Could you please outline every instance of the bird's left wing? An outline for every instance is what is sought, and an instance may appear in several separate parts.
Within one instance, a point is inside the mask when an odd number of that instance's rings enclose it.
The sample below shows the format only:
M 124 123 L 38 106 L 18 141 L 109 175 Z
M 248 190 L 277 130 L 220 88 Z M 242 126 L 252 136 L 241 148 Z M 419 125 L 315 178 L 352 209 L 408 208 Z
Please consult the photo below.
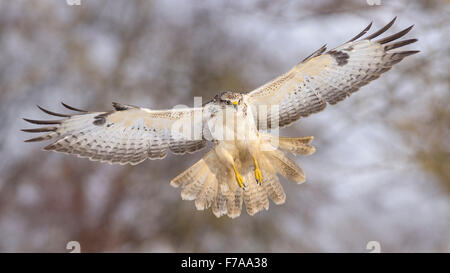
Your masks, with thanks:
M 325 53 L 325 45 L 285 74 L 249 93 L 248 98 L 259 129 L 273 128 L 287 126 L 298 119 L 323 110 L 327 104 L 334 104 L 349 96 L 360 88 L 378 77 L 404 58 L 420 51 L 392 51 L 392 50 L 417 41 L 417 39 L 411 39 L 392 42 L 406 34 L 413 26 L 390 36 L 375 41 L 371 40 L 383 33 L 393 25 L 395 17 L 389 24 L 367 37 L 359 40 L 370 28 L 371 23 L 360 33 L 345 44 Z
M 152 110 L 123 104 L 113 103 L 115 110 L 107 112 L 89 112 L 72 107 L 62 103 L 65 107 L 79 113 L 72 115 L 55 113 L 38 106 L 43 111 L 51 115 L 62 117 L 64 118 L 59 120 L 38 120 L 24 119 L 30 123 L 50 126 L 33 129 L 23 129 L 23 131 L 32 133 L 47 132 L 45 135 L 27 140 L 26 142 L 42 141 L 51 139 L 55 141 L 43 149 L 73 154 L 95 160 L 123 164 L 138 164 L 147 158 L 154 159 L 160 159 L 165 157 L 169 149 L 176 154 L 192 153 L 204 147 L 206 143 L 201 137 L 196 137 L 194 130 L 202 130 L 202 108 L 191 108 L 164 110 Z

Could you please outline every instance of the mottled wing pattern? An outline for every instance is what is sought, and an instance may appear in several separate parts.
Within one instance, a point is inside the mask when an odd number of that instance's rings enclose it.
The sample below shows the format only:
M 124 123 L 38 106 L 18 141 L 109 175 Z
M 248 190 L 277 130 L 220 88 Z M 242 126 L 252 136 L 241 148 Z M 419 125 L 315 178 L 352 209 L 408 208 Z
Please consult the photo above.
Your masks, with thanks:
M 332 50 L 325 53 L 326 47 L 321 48 L 285 74 L 253 91 L 248 94 L 250 103 L 260 129 L 282 127 L 290 124 L 298 119 L 323 110 L 327 104 L 334 104 L 349 96 L 364 85 L 377 78 L 405 57 L 420 52 L 418 51 L 394 51 L 392 50 L 415 42 L 418 39 L 412 39 L 396 41 L 410 31 L 413 25 L 393 35 L 377 40 L 371 40 L 379 36 L 392 26 L 396 18 L 394 18 L 389 24 L 367 37 L 359 40 L 370 28 L 371 23 L 360 33 L 348 42 Z M 272 105 L 278 106 L 274 112 L 269 109 Z
M 192 118 L 195 113 L 201 117 L 202 108 L 193 108 L 162 110 L 151 110 L 134 106 L 113 103 L 115 110 L 108 112 L 88 112 L 63 104 L 67 108 L 79 113 L 72 115 L 55 113 L 38 106 L 42 110 L 51 115 L 63 117 L 59 120 L 38 120 L 24 119 L 30 123 L 50 126 L 33 129 L 23 129 L 23 131 L 33 133 L 45 132 L 45 135 L 27 140 L 27 142 L 50 140 L 55 140 L 43 149 L 73 154 L 93 160 L 123 164 L 137 164 L 148 158 L 153 159 L 159 159 L 164 158 L 169 150 L 176 154 L 192 153 L 204 147 L 206 142 L 201 139 L 196 139 L 189 129 L 183 130 L 186 126 L 196 126 L 201 126 L 202 120 L 197 118 Z

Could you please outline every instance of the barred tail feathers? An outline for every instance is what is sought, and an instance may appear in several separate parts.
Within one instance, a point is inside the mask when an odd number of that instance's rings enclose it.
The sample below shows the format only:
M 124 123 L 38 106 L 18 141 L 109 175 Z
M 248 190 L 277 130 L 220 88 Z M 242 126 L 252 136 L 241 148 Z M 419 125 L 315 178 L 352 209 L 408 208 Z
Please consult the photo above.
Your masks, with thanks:
M 315 152 L 315 147 L 309 144 L 314 138 L 313 136 L 309 136 L 307 137 L 290 138 L 286 137 L 279 137 L 279 148 L 286 151 L 289 151 L 295 154 L 305 155 L 309 155 Z
M 299 154 L 310 154 L 314 152 L 314 147 L 309 144 L 314 137 L 290 138 L 285 138 L 279 137 L 279 149 L 272 151 L 267 151 L 259 153 L 258 158 L 263 177 L 262 186 L 258 185 L 256 181 L 253 167 L 245 168 L 241 171 L 247 186 L 245 190 L 239 187 L 235 179 L 234 173 L 220 163 L 221 162 L 213 149 L 196 163 L 176 177 L 171 181 L 171 185 L 175 187 L 182 187 L 181 196 L 183 200 L 194 200 L 195 206 L 198 210 L 204 210 L 211 207 L 213 213 L 217 218 L 227 214 L 231 219 L 240 216 L 244 202 L 249 215 L 253 215 L 261 210 L 269 208 L 269 198 L 277 205 L 283 204 L 286 199 L 286 194 L 277 176 L 278 173 L 290 180 L 300 183 L 305 182 L 305 176 L 302 170 L 295 162 L 285 155 L 284 151 L 288 151 Z

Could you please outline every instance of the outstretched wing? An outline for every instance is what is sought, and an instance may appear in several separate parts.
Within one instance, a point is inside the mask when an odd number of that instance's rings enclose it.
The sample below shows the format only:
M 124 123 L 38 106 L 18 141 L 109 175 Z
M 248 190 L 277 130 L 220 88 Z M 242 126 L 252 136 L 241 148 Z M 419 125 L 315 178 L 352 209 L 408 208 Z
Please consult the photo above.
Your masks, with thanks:
M 51 139 L 55 141 L 43 149 L 73 154 L 93 160 L 124 164 L 138 164 L 147 158 L 154 159 L 160 159 L 165 157 L 169 148 L 174 154 L 192 153 L 204 147 L 206 143 L 201 137 L 197 138 L 191 132 L 193 127 L 201 129 L 202 119 L 202 108 L 192 108 L 165 110 L 151 110 L 134 106 L 113 103 L 115 110 L 108 112 L 89 112 L 72 107 L 62 103 L 65 107 L 79 113 L 72 115 L 55 113 L 38 106 L 43 111 L 51 115 L 64 117 L 60 120 L 45 120 L 47 121 L 23 119 L 34 124 L 43 124 L 51 126 L 34 129 L 23 129 L 23 131 L 32 133 L 43 132 L 48 132 L 48 134 L 27 140 L 25 142 L 42 141 Z
M 334 104 L 349 96 L 362 86 L 377 78 L 405 57 L 420 52 L 418 51 L 392 51 L 392 50 L 417 41 L 417 39 L 411 39 L 393 42 L 410 31 L 413 25 L 393 35 L 375 41 L 371 40 L 383 33 L 393 25 L 395 17 L 389 24 L 366 38 L 357 40 L 370 29 L 372 22 L 363 31 L 346 43 L 324 54 L 326 49 L 325 45 L 285 74 L 249 93 L 249 99 L 259 129 L 282 127 L 290 124 L 298 119 L 323 110 L 327 104 Z M 277 106 L 272 112 L 270 106 Z

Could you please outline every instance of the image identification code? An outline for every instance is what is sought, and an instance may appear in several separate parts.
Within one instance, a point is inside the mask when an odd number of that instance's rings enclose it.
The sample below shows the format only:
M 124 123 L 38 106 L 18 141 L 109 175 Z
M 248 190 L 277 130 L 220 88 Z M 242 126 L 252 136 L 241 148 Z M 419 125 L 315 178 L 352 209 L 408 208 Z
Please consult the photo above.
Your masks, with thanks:
M 215 266 L 219 267 L 232 268 L 266 268 L 268 265 L 268 258 L 260 258 L 256 257 L 252 258 L 241 258 L 233 257 L 225 258 L 225 260 L 205 259 L 196 259 L 189 257 L 181 261 L 181 268 L 207 268 L 212 271 Z

